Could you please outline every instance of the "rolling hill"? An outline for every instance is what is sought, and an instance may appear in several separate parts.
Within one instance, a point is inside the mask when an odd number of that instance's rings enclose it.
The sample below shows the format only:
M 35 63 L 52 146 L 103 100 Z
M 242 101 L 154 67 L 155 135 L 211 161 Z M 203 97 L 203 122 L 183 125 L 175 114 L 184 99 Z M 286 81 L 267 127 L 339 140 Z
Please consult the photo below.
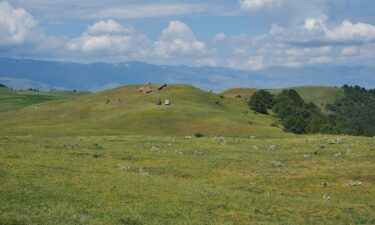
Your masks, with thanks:
M 83 95 L 78 97 L 65 100 L 48 102 L 30 106 L 16 111 L 0 113 L 0 119 L 1 123 L 0 132 L 4 134 L 21 135 L 33 134 L 50 135 L 88 135 L 92 134 L 107 135 L 117 134 L 168 135 L 175 135 L 179 136 L 192 135 L 197 132 L 210 136 L 219 135 L 240 135 L 244 136 L 255 135 L 277 135 L 282 133 L 282 129 L 270 125 L 275 122 L 273 117 L 266 115 L 254 114 L 248 107 L 246 101 L 241 101 L 231 98 L 222 98 L 218 95 L 207 92 L 189 85 L 170 85 L 165 89 L 151 94 L 137 93 L 138 86 L 128 86 L 97 93 Z M 170 99 L 172 106 L 159 106 L 154 103 L 158 99 Z
M 64 91 L 58 91 L 38 92 L 27 90 L 11 90 L 4 86 L 0 86 L 0 112 L 12 111 L 26 107 L 32 105 L 51 101 L 67 99 L 83 94 L 82 92 Z
M 312 102 L 318 106 L 320 106 L 323 104 L 332 103 L 336 100 L 343 96 L 342 89 L 337 87 L 319 86 L 301 86 L 299 87 L 293 87 L 281 89 L 268 89 L 266 90 L 274 94 L 279 94 L 283 90 L 288 89 L 292 89 L 296 90 L 303 99 L 307 102 Z M 249 98 L 257 89 L 253 88 L 231 88 L 233 89 L 228 89 L 220 94 L 227 97 L 235 97 L 239 95 L 243 97 Z

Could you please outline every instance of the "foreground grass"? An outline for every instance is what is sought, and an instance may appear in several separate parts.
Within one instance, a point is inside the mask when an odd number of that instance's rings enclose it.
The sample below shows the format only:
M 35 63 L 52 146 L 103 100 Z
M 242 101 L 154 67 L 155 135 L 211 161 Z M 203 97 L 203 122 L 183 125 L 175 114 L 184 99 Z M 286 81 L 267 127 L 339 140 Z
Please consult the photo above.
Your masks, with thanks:
M 375 191 L 374 138 L 303 136 L 268 138 L 251 137 L 247 138 L 226 137 L 214 138 L 153 137 L 142 136 L 66 137 L 47 138 L 28 136 L 0 137 L 0 224 L 203 224 L 375 224 Z

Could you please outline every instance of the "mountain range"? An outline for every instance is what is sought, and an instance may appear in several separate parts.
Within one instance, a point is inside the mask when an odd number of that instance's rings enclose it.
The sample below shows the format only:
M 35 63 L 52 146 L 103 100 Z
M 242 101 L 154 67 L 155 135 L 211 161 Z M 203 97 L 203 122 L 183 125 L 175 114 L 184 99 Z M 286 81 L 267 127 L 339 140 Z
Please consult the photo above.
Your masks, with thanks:
M 42 90 L 55 89 L 76 89 L 86 91 L 99 91 L 112 88 L 123 85 L 153 83 L 181 83 L 190 84 L 208 90 L 212 90 L 218 92 L 231 87 L 277 88 L 297 86 L 326 85 L 324 86 L 358 85 L 369 88 L 375 87 L 375 67 L 367 66 L 342 66 L 338 65 L 314 66 L 309 66 L 296 68 L 286 67 L 273 67 L 256 71 L 235 70 L 230 68 L 202 66 L 203 67 L 158 65 L 135 61 L 119 63 L 95 63 L 87 64 L 26 59 L 0 58 L 0 82 L 10 87 L 18 89 L 33 88 L 37 88 Z

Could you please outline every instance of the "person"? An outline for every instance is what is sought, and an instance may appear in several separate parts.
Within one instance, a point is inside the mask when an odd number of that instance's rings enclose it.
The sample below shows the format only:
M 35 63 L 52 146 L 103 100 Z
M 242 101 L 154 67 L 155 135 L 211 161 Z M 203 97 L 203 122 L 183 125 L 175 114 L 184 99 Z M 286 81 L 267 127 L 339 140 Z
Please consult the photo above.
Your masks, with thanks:
M 168 100 L 165 100 L 165 105 L 170 105 L 170 100 L 166 99 Z
M 162 103 L 161 99 L 157 99 L 156 101 L 156 105 L 161 105 Z

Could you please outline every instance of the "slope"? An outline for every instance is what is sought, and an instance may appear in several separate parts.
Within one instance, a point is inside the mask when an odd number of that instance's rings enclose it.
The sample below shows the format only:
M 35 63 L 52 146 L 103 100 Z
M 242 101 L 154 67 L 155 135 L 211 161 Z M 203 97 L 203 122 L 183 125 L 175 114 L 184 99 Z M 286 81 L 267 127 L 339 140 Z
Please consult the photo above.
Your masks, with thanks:
M 79 92 L 65 91 L 41 92 L 37 92 L 26 90 L 10 90 L 5 87 L 0 87 L 0 112 L 10 111 L 19 109 L 36 104 L 51 101 L 67 99 L 83 94 L 83 93 Z
M 339 98 L 342 97 L 342 92 L 341 88 L 324 86 L 299 86 L 301 87 L 296 87 L 284 88 L 287 89 L 295 89 L 301 96 L 306 102 L 312 102 L 319 106 L 323 104 L 332 103 Z M 220 94 L 227 97 L 235 97 L 239 95 L 243 97 L 249 97 L 258 89 L 252 88 L 232 88 L 225 91 Z M 274 94 L 279 94 L 283 89 L 268 89 L 268 91 Z
M 25 135 L 29 134 L 36 135 L 58 136 L 63 135 L 102 135 L 123 134 L 146 135 L 192 135 L 197 132 L 210 136 L 217 135 L 252 135 L 256 136 L 263 135 L 282 135 L 282 129 L 269 126 L 275 121 L 271 116 L 255 114 L 249 110 L 246 101 L 239 101 L 232 98 L 220 98 L 219 96 L 188 85 L 170 85 L 164 90 L 150 94 L 137 93 L 138 86 L 129 86 L 98 93 L 83 95 L 79 97 L 66 100 L 43 103 L 11 112 L 0 113 L 0 133 L 14 135 Z M 171 100 L 171 106 L 159 106 L 154 103 L 158 98 Z

